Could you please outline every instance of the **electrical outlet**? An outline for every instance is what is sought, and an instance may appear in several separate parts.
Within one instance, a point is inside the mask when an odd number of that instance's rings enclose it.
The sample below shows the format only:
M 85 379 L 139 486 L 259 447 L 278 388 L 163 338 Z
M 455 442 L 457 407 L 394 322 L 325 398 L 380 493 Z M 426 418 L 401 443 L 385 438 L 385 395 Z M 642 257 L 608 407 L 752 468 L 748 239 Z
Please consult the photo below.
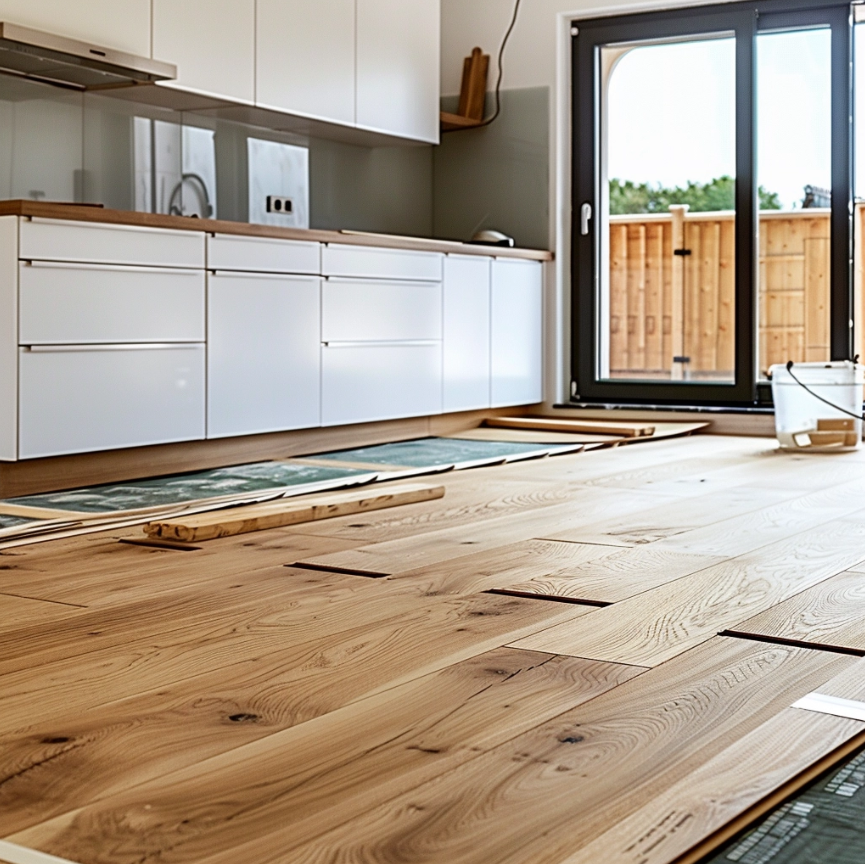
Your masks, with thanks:
M 282 196 L 268 195 L 266 201 L 266 212 L 289 215 L 293 214 L 293 202 L 291 198 Z

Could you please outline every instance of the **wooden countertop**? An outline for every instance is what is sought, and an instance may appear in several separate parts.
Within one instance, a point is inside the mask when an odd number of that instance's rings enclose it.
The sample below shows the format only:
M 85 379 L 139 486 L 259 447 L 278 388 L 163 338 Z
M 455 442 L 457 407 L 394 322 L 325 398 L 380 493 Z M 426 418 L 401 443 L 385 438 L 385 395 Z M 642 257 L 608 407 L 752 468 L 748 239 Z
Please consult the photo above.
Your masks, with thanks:
M 0 215 L 105 223 L 156 228 L 319 242 L 458 254 L 503 257 L 541 261 L 553 260 L 553 254 L 547 250 L 516 249 L 468 244 L 458 242 L 362 232 L 285 228 L 221 220 L 203 219 L 108 209 L 100 206 L 23 200 L 0 201 Z

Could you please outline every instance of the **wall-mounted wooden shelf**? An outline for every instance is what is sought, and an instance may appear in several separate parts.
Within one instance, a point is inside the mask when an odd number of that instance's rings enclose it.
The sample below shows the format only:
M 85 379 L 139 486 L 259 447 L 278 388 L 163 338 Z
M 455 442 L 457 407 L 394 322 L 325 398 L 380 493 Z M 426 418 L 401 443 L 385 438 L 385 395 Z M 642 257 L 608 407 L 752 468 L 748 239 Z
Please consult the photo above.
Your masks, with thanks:
M 477 127 L 483 124 L 483 120 L 478 120 L 452 113 L 445 112 L 441 112 L 440 117 L 441 127 L 441 131 L 445 132 Z

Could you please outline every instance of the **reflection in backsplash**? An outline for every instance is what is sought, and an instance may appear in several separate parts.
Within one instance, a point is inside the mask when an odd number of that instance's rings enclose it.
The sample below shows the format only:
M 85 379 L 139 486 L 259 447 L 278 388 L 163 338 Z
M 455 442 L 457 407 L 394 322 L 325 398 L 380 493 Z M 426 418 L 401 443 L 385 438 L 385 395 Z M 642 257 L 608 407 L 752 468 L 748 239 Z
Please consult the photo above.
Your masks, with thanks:
M 189 112 L 179 112 L 92 92 L 82 93 L 0 74 L 0 199 L 23 199 L 102 204 L 108 208 L 298 227 L 342 228 L 430 236 L 432 229 L 432 147 L 373 148 L 318 140 Z

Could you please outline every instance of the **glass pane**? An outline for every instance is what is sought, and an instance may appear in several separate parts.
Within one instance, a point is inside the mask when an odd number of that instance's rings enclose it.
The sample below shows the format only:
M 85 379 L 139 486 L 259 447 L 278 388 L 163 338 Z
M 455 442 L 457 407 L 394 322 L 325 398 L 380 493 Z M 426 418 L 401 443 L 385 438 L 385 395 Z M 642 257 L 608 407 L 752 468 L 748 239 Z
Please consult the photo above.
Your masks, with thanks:
M 865 277 L 865 247 L 862 242 L 865 225 L 865 23 L 856 23 L 853 32 L 854 135 L 854 196 L 855 202 L 854 221 L 854 354 L 865 357 L 865 291 L 863 291 L 863 277 Z
M 600 181 L 599 378 L 652 381 L 733 382 L 734 376 L 735 94 L 735 38 L 729 34 L 718 37 L 696 36 L 691 39 L 648 44 L 606 45 L 601 52 L 602 79 Z
M 765 377 L 771 364 L 830 360 L 831 36 L 828 27 L 796 31 L 760 33 L 757 39 L 757 179 L 760 204 L 759 245 L 758 357 L 760 377 Z

